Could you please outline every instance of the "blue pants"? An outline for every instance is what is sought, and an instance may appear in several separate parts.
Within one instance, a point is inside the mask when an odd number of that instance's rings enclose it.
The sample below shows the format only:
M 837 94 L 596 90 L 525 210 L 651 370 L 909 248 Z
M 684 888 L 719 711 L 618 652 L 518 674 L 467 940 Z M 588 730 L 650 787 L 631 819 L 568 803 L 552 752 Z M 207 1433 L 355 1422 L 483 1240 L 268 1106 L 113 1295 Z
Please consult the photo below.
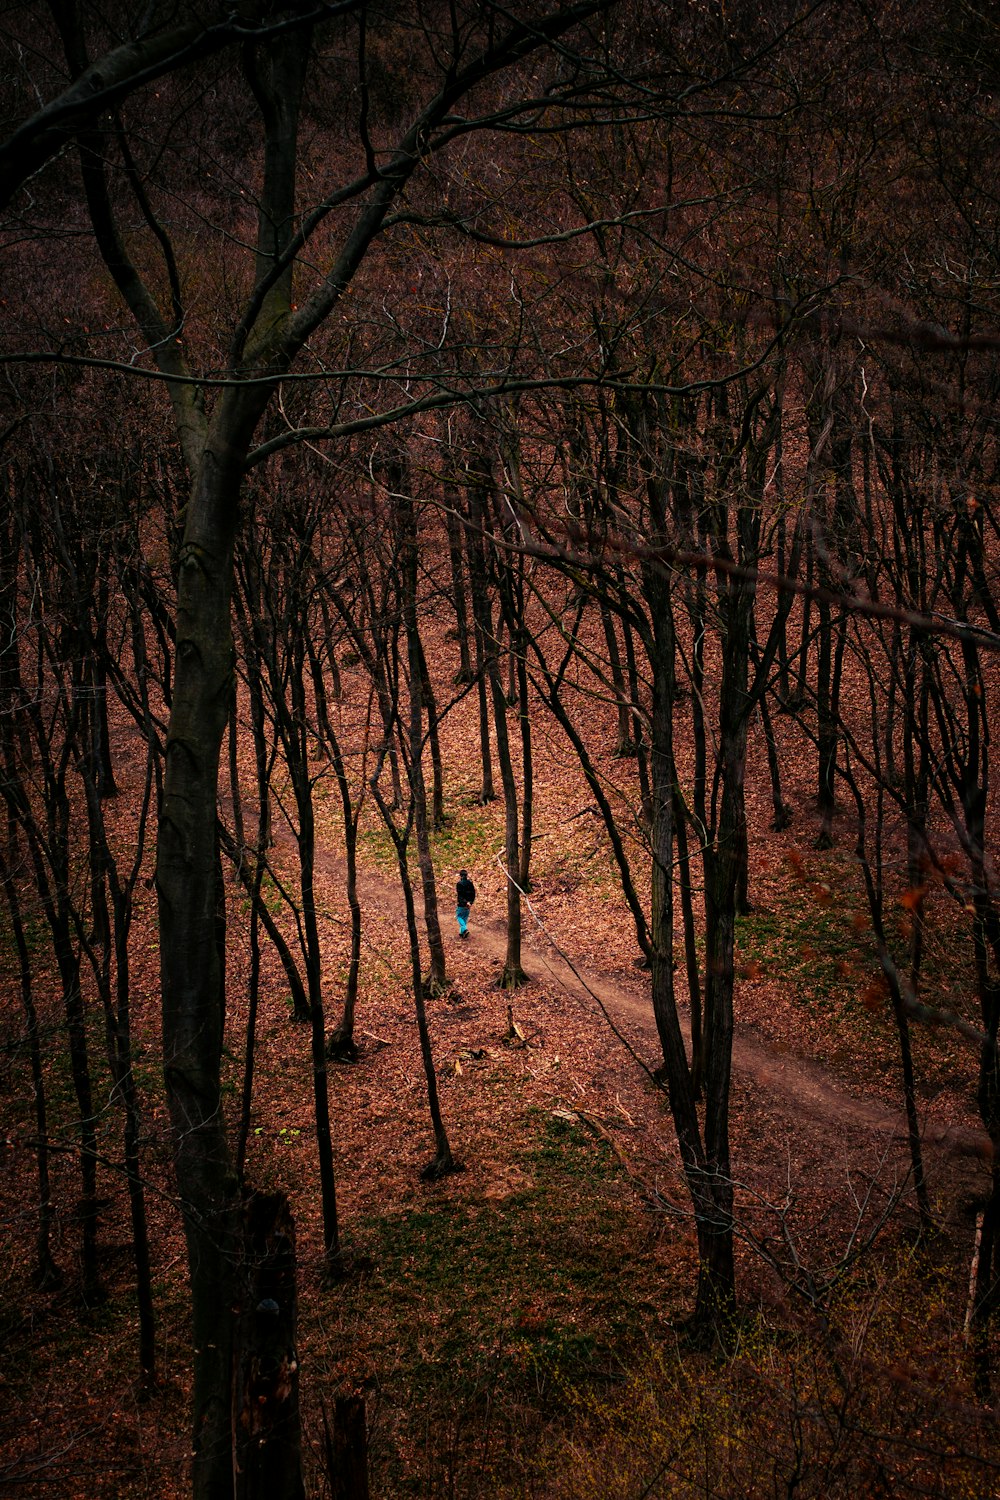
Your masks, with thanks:
M 462 905 L 458 905 L 456 909 L 456 917 L 458 924 L 460 937 L 465 937 L 467 933 L 467 926 L 470 913 L 470 906 Z

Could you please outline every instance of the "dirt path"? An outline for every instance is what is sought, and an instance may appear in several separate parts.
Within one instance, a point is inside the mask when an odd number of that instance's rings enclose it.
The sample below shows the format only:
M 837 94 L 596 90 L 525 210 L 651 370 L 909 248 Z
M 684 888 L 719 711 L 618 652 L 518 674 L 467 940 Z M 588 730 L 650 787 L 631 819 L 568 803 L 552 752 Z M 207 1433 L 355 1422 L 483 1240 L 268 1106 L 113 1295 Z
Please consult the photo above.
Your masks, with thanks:
M 737 1021 L 733 1049 L 734 1084 L 746 1084 L 763 1094 L 784 1120 L 814 1137 L 818 1162 L 833 1139 L 866 1136 L 906 1150 L 906 1127 L 903 1113 L 878 1099 L 851 1094 L 822 1063 L 777 1049 L 753 1029 Z M 637 971 L 634 983 L 578 964 L 571 953 L 560 952 L 530 913 L 525 912 L 523 960 L 530 979 L 557 988 L 595 1017 L 595 1024 L 614 1027 L 651 1070 L 659 1064 L 660 1054 L 647 983 Z M 979 1164 L 989 1157 L 988 1136 L 974 1126 L 930 1121 L 924 1124 L 923 1137 L 928 1154 Z M 483 955 L 501 967 L 507 950 L 505 922 L 473 912 L 468 947 L 453 936 L 449 910 L 442 901 L 441 913 L 451 973 L 463 950 Z M 398 887 L 368 870 L 360 875 L 362 907 L 375 905 L 404 923 L 404 907 Z M 317 845 L 316 870 L 335 880 L 343 881 L 343 860 Z M 274 829 L 283 844 L 294 845 L 294 835 L 288 825 Z M 689 1018 L 682 1014 L 682 1029 L 690 1040 Z M 419 890 L 414 890 L 421 923 L 423 911 Z
M 779 1101 L 784 1112 L 807 1118 L 819 1124 L 840 1129 L 856 1128 L 906 1140 L 905 1116 L 876 1099 L 859 1097 L 846 1091 L 826 1068 L 810 1059 L 778 1051 L 749 1027 L 736 1023 L 733 1047 L 734 1075 L 745 1077 Z M 555 983 L 599 1018 L 602 1005 L 615 1022 L 625 1025 L 641 1043 L 641 1056 L 654 1068 L 659 1057 L 658 1041 L 648 988 L 638 977 L 633 985 L 577 964 L 571 955 L 563 956 L 543 933 L 537 933 L 524 944 L 524 964 L 531 977 Z M 986 1132 L 954 1125 L 940 1126 L 930 1122 L 924 1130 L 924 1144 L 979 1159 L 989 1150 Z M 489 920 L 477 925 L 472 937 L 500 964 L 505 956 L 506 930 L 502 921 Z M 690 1041 L 690 1018 L 682 1014 L 681 1022 L 686 1040 Z

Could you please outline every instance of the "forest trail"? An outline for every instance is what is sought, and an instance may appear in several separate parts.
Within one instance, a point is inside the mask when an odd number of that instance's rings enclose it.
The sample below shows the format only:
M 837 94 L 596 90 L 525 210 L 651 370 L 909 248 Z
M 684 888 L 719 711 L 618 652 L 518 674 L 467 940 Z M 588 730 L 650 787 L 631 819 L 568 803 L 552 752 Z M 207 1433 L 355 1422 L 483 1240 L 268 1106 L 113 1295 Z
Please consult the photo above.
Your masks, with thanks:
M 827 1068 L 812 1059 L 781 1051 L 737 1018 L 733 1046 L 733 1075 L 749 1080 L 780 1103 L 783 1112 L 803 1117 L 821 1126 L 862 1130 L 906 1142 L 905 1115 L 874 1098 L 859 1097 L 848 1092 Z M 530 978 L 555 984 L 592 1012 L 597 1024 L 606 1024 L 602 1008 L 613 1021 L 635 1031 L 646 1066 L 655 1070 L 661 1058 L 648 988 L 637 979 L 634 985 L 577 963 L 572 956 L 561 952 L 539 924 L 529 937 L 525 922 L 524 963 Z M 929 1122 L 922 1133 L 925 1145 L 981 1159 L 989 1153 L 989 1141 L 984 1131 L 955 1125 L 942 1126 Z M 488 919 L 470 926 L 470 935 L 501 965 L 506 951 L 506 928 L 502 920 Z M 690 1045 L 690 1018 L 682 1009 L 681 1024 L 685 1039 Z
M 853 1094 L 822 1063 L 776 1046 L 737 1018 L 733 1046 L 734 1087 L 746 1086 L 760 1094 L 771 1122 L 812 1139 L 814 1169 L 825 1174 L 831 1158 L 834 1172 L 841 1172 L 861 1142 L 901 1158 L 907 1153 L 905 1113 L 875 1097 Z M 661 1057 L 647 983 L 638 973 L 632 982 L 582 964 L 551 939 L 527 900 L 523 924 L 523 964 L 532 984 L 510 995 L 515 1012 L 522 1015 L 537 984 L 557 989 L 593 1016 L 595 1025 L 617 1033 L 616 1047 L 629 1048 L 649 1072 L 658 1067 Z M 460 987 L 462 952 L 483 954 L 500 969 L 506 953 L 506 925 L 504 919 L 487 915 L 480 903 L 473 907 L 467 943 L 459 940 L 455 927 L 449 886 L 439 885 L 439 906 L 450 981 Z M 937 1122 L 921 1118 L 923 1140 L 927 1155 L 950 1160 L 955 1168 L 961 1158 L 980 1167 L 991 1156 L 987 1134 L 971 1124 Z M 363 909 L 375 906 L 404 924 L 404 901 L 398 886 L 368 869 L 359 870 L 359 894 Z M 344 861 L 317 841 L 316 869 L 331 878 L 344 881 Z M 295 834 L 288 824 L 276 819 L 273 831 L 283 844 L 295 844 Z M 423 902 L 419 884 L 414 885 L 414 897 L 419 921 L 423 924 Z M 690 1020 L 682 1010 L 681 1022 L 686 1041 L 690 1043 Z M 839 1139 L 843 1152 L 831 1149 Z

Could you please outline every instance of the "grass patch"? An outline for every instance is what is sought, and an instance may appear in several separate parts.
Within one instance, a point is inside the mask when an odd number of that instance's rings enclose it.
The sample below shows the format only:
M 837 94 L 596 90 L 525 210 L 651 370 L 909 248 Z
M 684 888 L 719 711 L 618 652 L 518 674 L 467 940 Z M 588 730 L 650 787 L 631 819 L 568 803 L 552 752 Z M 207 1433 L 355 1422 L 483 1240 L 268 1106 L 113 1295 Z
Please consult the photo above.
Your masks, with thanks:
M 358 862 L 375 869 L 384 874 L 395 874 L 398 869 L 396 852 L 388 831 L 380 821 L 373 826 L 359 829 L 357 839 Z M 414 839 L 412 853 L 415 862 L 416 848 Z
M 673 1280 L 650 1265 L 651 1230 L 613 1150 L 586 1129 L 537 1109 L 529 1112 L 523 1148 L 512 1163 L 511 1192 L 460 1197 L 437 1191 L 408 1212 L 369 1218 L 358 1225 L 358 1243 L 374 1261 L 371 1274 L 343 1288 L 337 1343 L 350 1353 L 335 1375 L 374 1388 L 372 1469 L 376 1490 L 387 1495 L 480 1495 L 500 1492 L 523 1467 L 528 1451 L 545 1425 L 560 1422 L 580 1391 L 606 1392 L 620 1381 L 633 1353 L 672 1312 Z M 631 1263 L 632 1275 L 622 1276 L 623 1263 Z
M 528 1408 L 539 1417 L 562 1404 L 562 1387 L 616 1379 L 628 1352 L 650 1332 L 652 1272 L 622 1280 L 622 1256 L 639 1256 L 649 1247 L 650 1231 L 615 1155 L 604 1142 L 572 1124 L 537 1112 L 529 1117 L 533 1132 L 516 1164 L 518 1186 L 503 1197 L 441 1198 L 405 1213 L 372 1218 L 358 1226 L 358 1239 L 375 1262 L 372 1275 L 348 1290 L 346 1314 L 362 1340 L 385 1400 L 397 1407 L 397 1465 L 409 1443 L 447 1412 L 478 1402 L 487 1391 L 491 1403 Z M 355 1348 L 356 1331 L 344 1341 Z
M 736 920 L 737 964 L 749 978 L 780 975 L 794 1003 L 809 1008 L 869 1018 L 883 1008 L 875 1002 L 884 988 L 867 904 L 858 874 L 848 863 L 826 858 L 807 871 L 801 870 L 774 908 L 760 909 Z M 971 993 L 971 946 L 966 927 L 955 928 L 953 906 L 935 900 L 932 891 L 924 904 L 924 945 L 921 972 L 921 999 L 963 1010 L 962 994 Z M 886 892 L 884 917 L 889 947 L 902 972 L 907 972 L 913 916 L 902 900 Z
M 466 788 L 458 792 L 447 804 L 445 827 L 432 833 L 431 844 L 435 868 L 443 874 L 481 864 L 485 857 L 491 857 L 497 848 L 502 846 L 502 833 L 497 815 L 497 807 L 502 814 L 502 802 L 485 806 L 478 801 L 478 791 Z
M 780 973 L 796 1003 L 826 1009 L 862 1011 L 861 993 L 877 962 L 870 925 L 853 878 L 842 866 L 832 867 L 827 862 L 810 878 L 804 878 L 776 908 L 756 910 L 736 920 L 737 963 L 751 976 Z
M 447 800 L 445 828 L 432 832 L 430 839 L 433 864 L 440 880 L 444 880 L 454 871 L 479 865 L 502 846 L 502 830 L 498 820 L 497 808 L 502 812 L 502 802 L 484 806 L 476 800 L 477 794 L 464 787 Z M 358 831 L 359 860 L 383 873 L 395 875 L 398 868 L 395 848 L 387 830 L 380 820 Z M 411 877 L 416 878 L 417 851 L 415 834 L 411 833 L 408 851 L 411 864 Z
M 788 1326 L 779 1340 L 765 1321 L 747 1317 L 734 1351 L 709 1357 L 649 1343 L 622 1373 L 622 1381 L 604 1392 L 567 1387 L 564 1420 L 541 1434 L 531 1462 L 532 1493 L 554 1500 L 604 1500 L 608 1496 L 708 1496 L 761 1500 L 779 1493 L 815 1496 L 918 1492 L 941 1499 L 995 1493 L 995 1439 L 990 1416 L 968 1398 L 968 1373 L 955 1327 L 936 1313 L 936 1273 L 904 1254 L 887 1256 L 852 1281 L 850 1293 L 830 1309 L 827 1335 L 807 1320 Z M 511 1496 L 522 1492 L 512 1485 L 496 1492 Z M 847 1348 L 855 1358 L 843 1363 L 839 1351 Z
M 859 872 L 850 860 L 830 855 L 804 863 L 792 861 L 794 874 L 772 905 L 736 920 L 737 974 L 745 980 L 778 980 L 783 998 L 813 1031 L 810 1045 L 825 1062 L 884 1070 L 898 1065 L 898 1043 L 889 990 L 878 958 L 869 911 Z M 975 1020 L 977 1014 L 970 938 L 965 920 L 956 923 L 954 902 L 931 886 L 922 904 L 924 939 L 918 999 Z M 943 1088 L 961 1092 L 968 1088 L 968 1065 L 958 1036 L 949 1026 L 929 1027 L 915 1023 L 910 1030 L 921 1093 L 930 1098 Z M 914 914 L 902 888 L 885 891 L 884 922 L 888 946 L 901 974 L 908 975 Z

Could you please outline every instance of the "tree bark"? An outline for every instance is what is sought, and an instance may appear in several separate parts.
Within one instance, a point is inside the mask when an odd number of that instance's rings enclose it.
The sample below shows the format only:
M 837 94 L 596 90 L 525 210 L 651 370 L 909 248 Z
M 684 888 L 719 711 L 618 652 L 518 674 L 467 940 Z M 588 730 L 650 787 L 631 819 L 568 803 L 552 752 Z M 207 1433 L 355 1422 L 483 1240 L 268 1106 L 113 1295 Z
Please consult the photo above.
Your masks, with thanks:
M 244 1206 L 242 1217 L 242 1247 L 235 1345 L 234 1410 L 235 1453 L 235 1500 L 304 1500 L 305 1492 L 302 1475 L 296 1339 L 296 1266 L 294 1225 L 285 1194 L 253 1194 Z
M 253 417 L 235 399 L 223 397 L 212 440 L 206 446 L 189 502 L 177 584 L 177 661 L 159 830 L 156 875 L 160 922 L 164 1076 L 173 1131 L 174 1160 L 188 1249 L 194 1343 L 193 1474 L 195 1500 L 232 1500 L 232 1432 L 233 1308 L 237 1297 L 236 1272 L 239 1263 L 240 1217 L 238 1182 L 229 1151 L 219 1086 L 224 1024 L 224 964 L 217 913 L 216 808 L 220 752 L 232 695 L 233 652 L 230 629 L 230 601 L 240 470 L 233 456 L 246 448 Z
M 332 1500 L 369 1500 L 366 1411 L 364 1397 L 356 1396 L 339 1396 L 335 1399 L 333 1429 L 326 1425 L 326 1448 Z

